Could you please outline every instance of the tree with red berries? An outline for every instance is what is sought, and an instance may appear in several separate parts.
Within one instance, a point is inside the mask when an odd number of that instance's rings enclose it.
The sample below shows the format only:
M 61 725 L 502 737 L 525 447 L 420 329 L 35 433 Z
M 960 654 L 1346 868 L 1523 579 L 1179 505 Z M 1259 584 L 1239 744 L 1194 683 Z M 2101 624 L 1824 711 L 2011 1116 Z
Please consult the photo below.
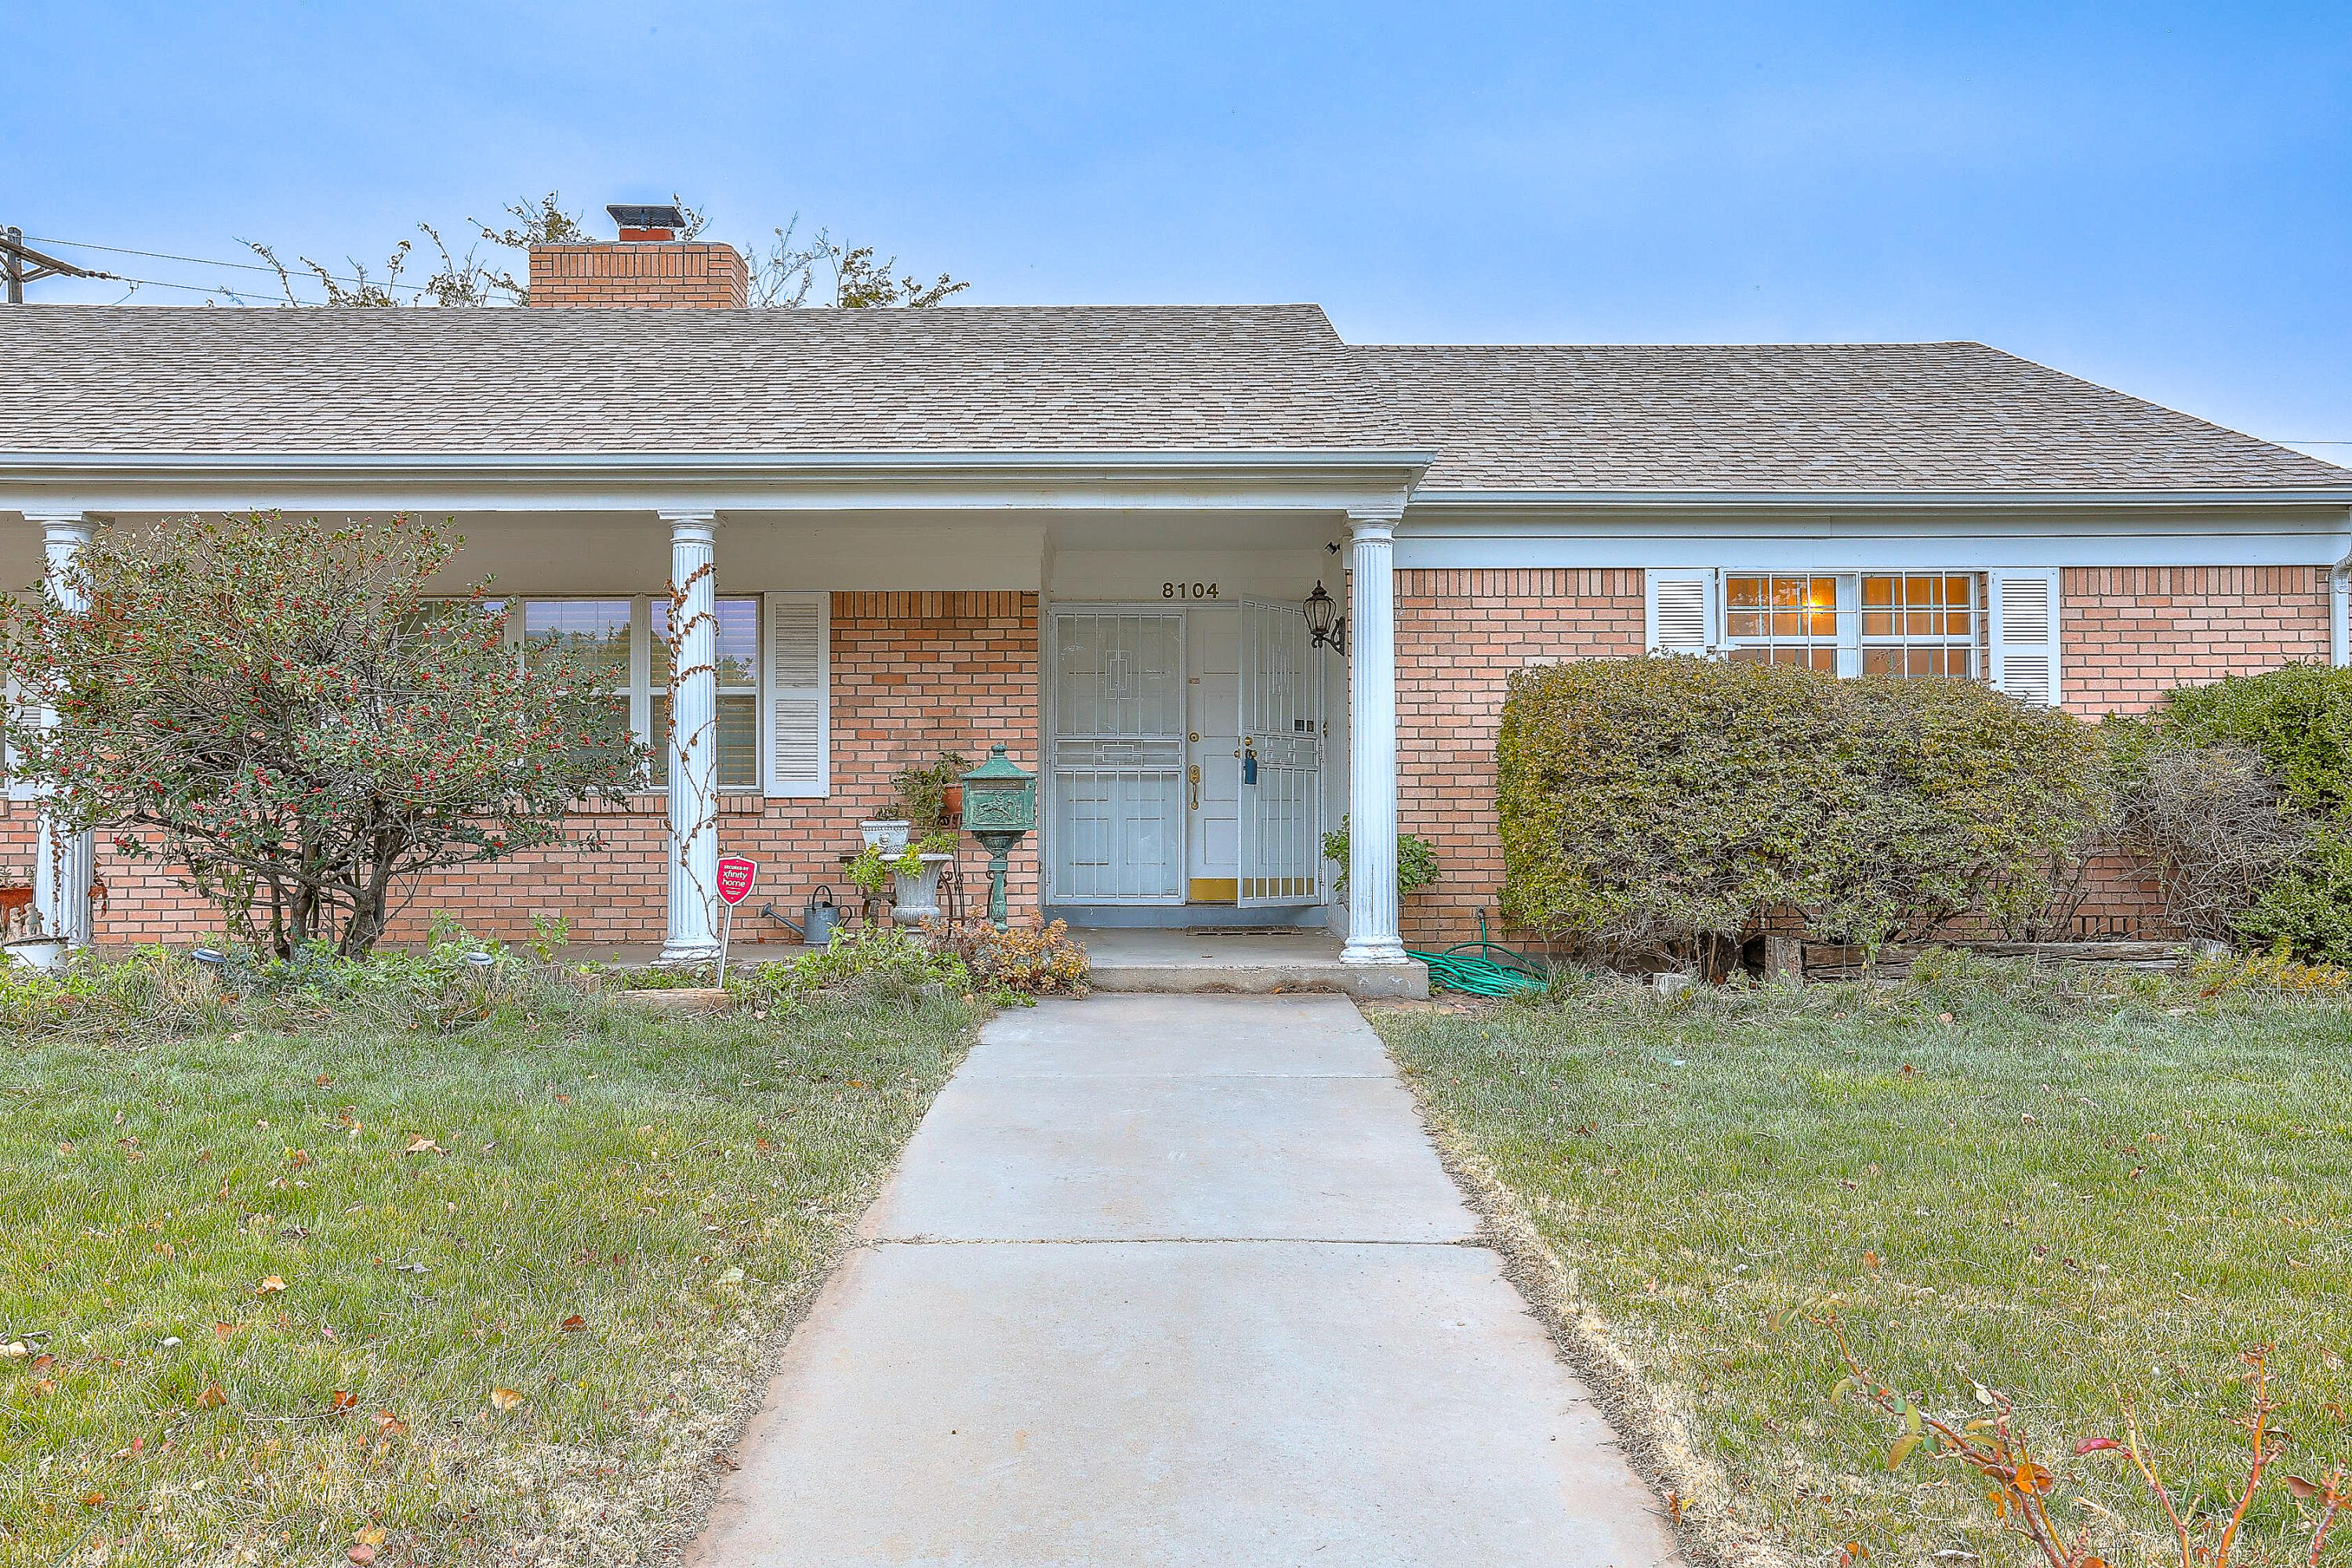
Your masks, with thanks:
M 584 654 L 557 649 L 524 661 L 506 639 L 503 613 L 478 584 L 457 601 L 435 598 L 427 587 L 462 543 L 453 533 L 402 517 L 332 527 L 258 514 L 171 520 L 150 531 L 107 530 L 77 557 L 68 595 L 48 582 L 26 598 L 0 601 L 0 668 L 20 696 L 5 724 L 18 777 L 49 793 L 46 806 L 68 830 L 97 829 L 127 857 L 160 860 L 221 910 L 231 932 L 284 957 L 314 943 L 359 957 L 375 943 L 424 873 L 551 847 L 600 847 L 593 836 L 566 835 L 566 814 L 584 799 L 621 797 L 642 777 L 646 762 L 623 707 L 597 690 Z

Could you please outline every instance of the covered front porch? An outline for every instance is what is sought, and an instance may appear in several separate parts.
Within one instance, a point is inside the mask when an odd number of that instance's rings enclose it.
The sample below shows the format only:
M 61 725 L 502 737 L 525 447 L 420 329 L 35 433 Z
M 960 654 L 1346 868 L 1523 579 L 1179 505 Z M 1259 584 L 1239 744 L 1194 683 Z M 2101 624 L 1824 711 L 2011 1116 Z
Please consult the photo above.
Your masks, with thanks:
M 715 865 L 722 852 L 761 861 L 761 896 L 791 911 L 821 885 L 837 891 L 862 819 L 894 814 L 893 775 L 951 752 L 977 761 L 996 742 L 1039 778 L 1039 827 L 1013 858 L 1010 892 L 1014 918 L 1066 918 L 1073 925 L 1300 927 L 1332 932 L 1349 964 L 1404 964 L 1394 895 L 1395 749 L 1392 536 L 1417 458 L 1349 455 L 1180 459 L 636 462 L 119 462 L 7 498 L 28 523 L 6 546 L 18 582 L 59 566 L 100 527 L 140 528 L 169 515 L 266 510 L 330 519 L 403 511 L 452 520 L 466 543 L 446 574 L 452 595 L 487 579 L 521 658 L 541 638 L 590 642 L 612 673 L 610 690 L 658 761 L 647 791 L 579 816 L 602 850 L 542 852 L 424 880 L 394 940 L 446 912 L 480 933 L 515 939 L 560 919 L 583 944 L 658 944 L 670 963 L 697 963 L 716 950 Z M 85 837 L 47 855 L 37 799 L 11 802 L 6 833 L 47 919 L 84 942 L 187 941 L 216 928 L 215 917 L 161 874 Z M 1346 615 L 1345 637 L 1315 638 L 1301 606 L 1320 587 Z M 1346 868 L 1324 860 L 1321 837 L 1346 820 L 1352 828 Z M 789 937 L 782 926 L 739 917 L 736 941 Z M 962 874 L 976 884 L 985 859 L 967 839 Z

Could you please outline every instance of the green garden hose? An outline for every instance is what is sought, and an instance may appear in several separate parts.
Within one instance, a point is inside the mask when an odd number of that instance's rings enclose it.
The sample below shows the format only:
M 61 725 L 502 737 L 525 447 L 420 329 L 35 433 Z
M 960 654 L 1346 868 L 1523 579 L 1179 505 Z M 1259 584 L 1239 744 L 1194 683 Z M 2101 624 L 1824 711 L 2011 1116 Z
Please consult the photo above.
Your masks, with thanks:
M 1475 942 L 1458 943 L 1440 953 L 1412 952 L 1408 955 L 1426 964 L 1433 985 L 1476 995 L 1496 997 L 1546 989 L 1549 983 L 1537 961 L 1488 939 L 1484 911 L 1479 916 L 1479 938 Z

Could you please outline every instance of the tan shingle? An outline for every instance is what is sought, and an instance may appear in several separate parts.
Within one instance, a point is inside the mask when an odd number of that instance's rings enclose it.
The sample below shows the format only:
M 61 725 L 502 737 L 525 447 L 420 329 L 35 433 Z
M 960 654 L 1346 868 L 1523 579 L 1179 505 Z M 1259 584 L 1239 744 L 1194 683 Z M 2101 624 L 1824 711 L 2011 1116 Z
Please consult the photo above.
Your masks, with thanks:
M 2033 491 L 2352 488 L 2352 473 L 1975 343 L 1763 346 L 1345 346 L 1318 306 L 953 308 L 922 310 L 252 310 L 36 306 L 0 311 L 0 452 L 286 455 L 1433 450 L 1426 488 L 1609 491 Z
M 1423 489 L 1725 492 L 1964 490 L 2053 491 L 2352 487 L 2352 472 L 1974 342 L 1786 346 L 1367 346 L 1356 350 L 1385 405 L 1391 442 L 1438 453 Z
M 973 308 L 917 310 L 387 310 L 30 307 L 0 311 L 0 451 L 375 454 L 1328 449 L 1367 447 L 1352 362 L 1319 307 Z

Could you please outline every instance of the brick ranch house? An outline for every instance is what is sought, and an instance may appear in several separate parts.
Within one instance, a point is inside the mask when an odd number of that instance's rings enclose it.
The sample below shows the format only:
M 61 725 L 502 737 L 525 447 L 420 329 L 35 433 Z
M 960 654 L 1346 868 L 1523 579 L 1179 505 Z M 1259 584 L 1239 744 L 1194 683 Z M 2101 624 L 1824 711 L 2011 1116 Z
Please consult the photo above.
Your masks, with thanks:
M 455 519 L 467 541 L 448 585 L 493 575 L 519 643 L 560 636 L 596 641 L 642 734 L 657 739 L 667 712 L 717 714 L 716 737 L 660 789 L 591 819 L 607 851 L 532 855 L 421 886 L 395 936 L 447 910 L 486 933 L 522 934 L 535 911 L 564 914 L 583 941 L 709 948 L 709 860 L 748 852 L 782 905 L 832 882 L 902 766 L 1000 743 L 1040 777 L 1040 827 L 1014 858 L 1013 905 L 1087 924 L 1326 923 L 1346 929 L 1348 959 L 1375 964 L 1465 937 L 1498 891 L 1491 743 L 1507 674 L 1531 662 L 1675 650 L 1976 679 L 2085 715 L 2146 709 L 2167 687 L 2301 660 L 2347 661 L 2352 473 L 1974 343 L 1706 347 L 1349 345 L 1317 306 L 948 309 L 847 312 L 744 310 L 744 263 L 726 246 L 655 240 L 534 249 L 530 309 L 358 310 L 27 307 L 0 310 L 0 581 L 26 584 L 103 528 L 254 508 L 332 518 L 404 510 Z M 0 870 L 85 941 L 187 940 L 212 921 L 168 877 L 87 841 L 37 853 L 37 802 L 16 789 L 0 819 Z M 671 581 L 714 610 L 716 666 L 671 687 L 656 658 Z M 1444 879 L 1397 907 L 1392 827 L 1434 841 Z M 1345 608 L 1344 653 L 1310 638 L 1301 606 L 1321 587 Z M 1346 814 L 1355 827 L 1345 895 L 1318 842 Z

